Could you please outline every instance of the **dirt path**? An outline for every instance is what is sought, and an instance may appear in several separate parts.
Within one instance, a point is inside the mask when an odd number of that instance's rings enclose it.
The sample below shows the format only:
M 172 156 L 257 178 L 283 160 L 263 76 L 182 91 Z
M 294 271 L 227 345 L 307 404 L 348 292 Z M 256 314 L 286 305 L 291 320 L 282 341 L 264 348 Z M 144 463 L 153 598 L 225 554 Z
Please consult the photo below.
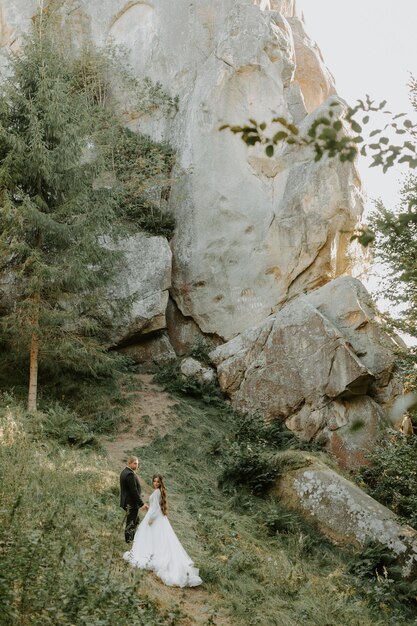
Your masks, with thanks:
M 137 389 L 125 391 L 125 395 L 130 397 L 132 402 L 129 408 L 129 421 L 127 426 L 118 433 L 116 437 L 104 440 L 103 444 L 107 451 L 112 465 L 116 470 L 123 466 L 129 453 L 135 448 L 148 445 L 157 436 L 163 436 L 168 432 L 174 418 L 172 411 L 175 401 L 170 395 L 152 383 L 152 375 L 139 373 L 136 377 L 137 383 Z
M 152 376 L 147 374 L 137 374 L 137 387 L 124 392 L 133 399 L 129 410 L 129 423 L 116 436 L 102 441 L 108 455 L 109 468 L 119 473 L 125 462 L 128 455 L 134 448 L 149 445 L 155 437 L 165 435 L 175 423 L 176 416 L 172 409 L 176 403 L 175 399 L 152 382 Z M 177 606 L 186 617 L 181 622 L 181 626 L 232 626 L 231 620 L 222 611 L 217 609 L 220 599 L 208 593 L 204 587 L 183 589 L 166 587 L 156 576 L 149 572 L 144 577 L 141 587 L 141 593 L 145 593 L 165 611 L 172 610 Z M 150 486 L 146 485 L 149 492 Z

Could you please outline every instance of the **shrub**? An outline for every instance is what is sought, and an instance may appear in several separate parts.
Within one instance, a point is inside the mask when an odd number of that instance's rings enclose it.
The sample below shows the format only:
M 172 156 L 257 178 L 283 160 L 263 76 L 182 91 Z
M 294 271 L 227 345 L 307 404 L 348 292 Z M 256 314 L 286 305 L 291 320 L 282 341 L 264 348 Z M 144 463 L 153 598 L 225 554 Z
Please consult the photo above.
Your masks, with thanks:
M 98 447 L 98 441 L 85 422 L 81 420 L 77 414 L 56 402 L 44 412 L 38 412 L 32 416 L 32 433 L 41 439 L 44 438 L 55 440 L 62 445 L 69 445 L 75 447 Z
M 387 547 L 377 542 L 368 540 L 360 551 L 355 555 L 348 568 L 348 572 L 355 580 L 356 585 L 360 588 L 372 607 L 377 607 L 389 605 L 400 613 L 409 612 L 410 616 L 415 610 L 417 602 L 417 581 L 403 580 L 401 569 L 396 563 L 396 557 Z
M 262 511 L 261 520 L 262 525 L 266 528 L 269 535 L 273 536 L 279 534 L 293 534 L 299 531 L 302 525 L 298 514 L 285 508 L 278 503 L 272 503 L 266 510 Z
M 289 430 L 279 422 L 266 423 L 259 414 L 243 414 L 235 413 L 230 416 L 234 421 L 234 432 L 232 437 L 227 440 L 224 448 L 222 462 L 222 469 L 219 479 L 219 485 L 227 491 L 236 486 L 240 486 L 245 488 L 255 495 L 260 495 L 266 492 L 275 482 L 280 473 L 279 465 L 275 459 L 275 452 L 298 444 Z
M 245 487 L 255 495 L 261 495 L 271 487 L 275 482 L 278 475 L 278 470 L 274 467 L 272 455 L 264 452 L 261 447 L 248 444 L 233 442 L 223 456 L 223 469 L 219 479 L 219 485 L 225 490 L 230 491 L 231 487 L 238 486 Z
M 373 449 L 368 456 L 372 464 L 361 468 L 357 477 L 363 480 L 370 495 L 393 510 L 404 521 L 417 528 L 417 437 L 413 435 L 407 436 L 401 433 L 392 432 L 390 436 Z
M 197 360 L 203 364 L 207 366 L 211 365 L 211 361 L 209 355 L 211 349 L 213 349 L 208 340 L 201 338 L 193 345 L 189 351 L 188 356 L 189 356 Z

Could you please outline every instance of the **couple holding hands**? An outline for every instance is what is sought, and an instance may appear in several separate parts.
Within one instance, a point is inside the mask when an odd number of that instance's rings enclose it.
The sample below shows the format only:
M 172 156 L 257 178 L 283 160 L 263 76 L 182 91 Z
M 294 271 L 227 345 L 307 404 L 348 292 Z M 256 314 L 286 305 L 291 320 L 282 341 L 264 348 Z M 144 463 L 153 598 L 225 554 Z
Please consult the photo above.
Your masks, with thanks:
M 202 583 L 199 573 L 178 539 L 167 517 L 167 496 L 163 478 L 160 474 L 154 474 L 152 481 L 154 491 L 149 498 L 149 505 L 144 503 L 141 496 L 141 487 L 136 471 L 139 465 L 138 457 L 130 456 L 127 461 L 127 465 L 120 475 L 120 505 L 126 512 L 125 539 L 127 543 L 133 542 L 131 550 L 124 553 L 123 558 L 135 567 L 152 570 L 167 586 L 192 587 Z M 147 512 L 138 526 L 139 509 L 143 509 Z

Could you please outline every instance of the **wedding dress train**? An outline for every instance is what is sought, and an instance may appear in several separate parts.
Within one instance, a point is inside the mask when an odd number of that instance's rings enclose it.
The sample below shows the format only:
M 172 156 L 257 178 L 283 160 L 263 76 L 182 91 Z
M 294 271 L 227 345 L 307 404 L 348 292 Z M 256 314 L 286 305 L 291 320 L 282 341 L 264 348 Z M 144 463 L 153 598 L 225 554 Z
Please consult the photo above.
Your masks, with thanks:
M 159 489 L 156 489 L 149 498 L 150 507 L 143 520 L 137 528 L 131 550 L 124 553 L 123 558 L 134 566 L 144 569 L 152 570 L 168 586 L 190 587 L 200 585 L 203 581 L 199 576 L 199 572 L 186 552 L 177 537 L 168 519 L 162 512 L 160 505 L 161 494 Z

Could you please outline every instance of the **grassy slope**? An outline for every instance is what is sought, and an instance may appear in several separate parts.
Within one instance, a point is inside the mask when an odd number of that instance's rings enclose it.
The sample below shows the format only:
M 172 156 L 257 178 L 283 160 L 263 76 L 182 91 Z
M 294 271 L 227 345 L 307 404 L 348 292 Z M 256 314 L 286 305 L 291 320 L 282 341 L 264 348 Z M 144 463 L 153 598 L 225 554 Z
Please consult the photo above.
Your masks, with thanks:
M 186 548 L 199 566 L 208 591 L 222 597 L 220 604 L 230 615 L 233 623 L 245 625 L 308 626 L 386 626 L 390 623 L 389 616 L 382 611 L 378 615 L 367 607 L 350 584 L 345 573 L 346 556 L 311 533 L 301 531 L 288 535 L 269 536 L 263 523 L 264 516 L 274 506 L 271 502 L 248 496 L 227 497 L 218 490 L 216 478 L 219 472 L 218 443 L 227 436 L 230 426 L 219 410 L 189 399 L 180 401 L 176 408 L 177 426 L 169 433 L 149 446 L 137 450 L 142 460 L 143 472 L 149 474 L 157 470 L 165 475 L 171 503 L 170 518 Z
M 128 568 L 122 560 L 122 520 L 118 503 L 117 473 L 109 468 L 109 460 L 91 451 L 73 450 L 40 439 L 35 443 L 21 431 L 12 418 L 18 411 L 4 409 L 0 444 L 0 467 L 2 478 L 0 517 L 1 536 L 0 623 L 5 626 L 71 626 L 153 626 L 175 624 L 230 624 L 273 626 L 400 626 L 382 607 L 379 612 L 369 609 L 345 576 L 346 556 L 311 533 L 301 530 L 287 535 L 269 536 L 263 523 L 265 514 L 274 506 L 268 501 L 247 496 L 227 497 L 216 488 L 220 462 L 217 450 L 230 431 L 229 418 L 219 409 L 195 400 L 181 399 L 173 410 L 174 414 L 164 429 L 164 435 L 138 450 L 142 465 L 142 477 L 149 483 L 153 471 L 165 474 L 169 491 L 170 519 L 182 542 L 199 567 L 206 585 L 200 590 L 170 590 L 169 603 L 158 601 L 167 589 L 150 575 Z M 193 601 L 197 605 L 193 614 L 188 611 Z M 145 598 L 148 591 L 153 599 Z
M 5 626 L 127 626 L 160 626 L 177 623 L 175 611 L 162 613 L 141 591 L 141 572 L 127 569 L 120 557 L 122 547 L 121 538 L 122 534 L 120 510 L 117 506 L 118 490 L 114 472 L 107 471 L 103 457 L 88 450 L 72 450 L 41 439 L 34 442 L 26 436 L 21 426 L 29 427 L 28 419 L 15 407 L 9 409 L 2 407 L 0 429 L 0 471 L 1 475 L 0 516 L 0 625 Z

